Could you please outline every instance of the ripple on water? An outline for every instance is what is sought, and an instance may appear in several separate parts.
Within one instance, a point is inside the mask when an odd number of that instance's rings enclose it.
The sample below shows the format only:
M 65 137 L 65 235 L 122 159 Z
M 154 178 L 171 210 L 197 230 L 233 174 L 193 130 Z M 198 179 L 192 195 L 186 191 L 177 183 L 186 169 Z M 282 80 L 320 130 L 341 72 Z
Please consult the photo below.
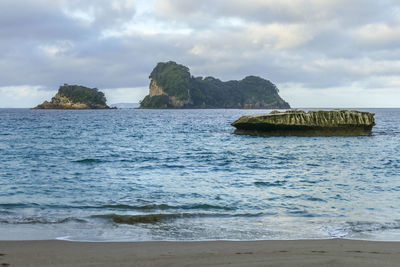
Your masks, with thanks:
M 258 110 L 128 110 L 44 111 L 23 109 L 17 110 L 0 109 L 0 228 L 22 239 L 31 233 L 54 231 L 55 236 L 74 236 L 86 233 L 85 240 L 115 240 L 122 236 L 131 240 L 182 240 L 226 238 L 239 239 L 280 239 L 344 237 L 372 239 L 384 232 L 400 232 L 398 206 L 400 186 L 399 172 L 400 164 L 400 109 L 387 109 L 369 110 L 377 114 L 373 136 L 360 138 L 259 137 L 234 135 L 230 123 L 242 115 L 266 112 Z
M 75 163 L 86 164 L 93 164 L 106 162 L 104 160 L 92 158 L 84 158 L 86 159 L 75 160 L 71 161 Z
M 284 180 L 276 180 L 278 181 L 271 182 L 261 181 L 257 181 L 253 183 L 258 187 L 281 187 L 283 186 L 288 182 Z

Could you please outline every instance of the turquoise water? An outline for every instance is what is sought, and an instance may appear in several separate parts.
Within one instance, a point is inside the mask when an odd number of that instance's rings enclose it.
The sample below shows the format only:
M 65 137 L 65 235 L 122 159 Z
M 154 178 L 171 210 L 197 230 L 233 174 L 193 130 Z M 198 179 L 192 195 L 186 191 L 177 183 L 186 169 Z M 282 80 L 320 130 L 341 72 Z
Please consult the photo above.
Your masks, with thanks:
M 87 110 L 79 111 L 12 109 L 0 109 L 0 240 L 61 239 L 85 241 L 198 240 L 231 239 L 235 240 L 280 239 L 349 238 L 375 240 L 400 240 L 400 109 L 373 109 L 377 123 L 372 136 L 362 137 L 259 137 L 234 135 L 230 123 L 242 115 L 264 112 L 255 110 Z

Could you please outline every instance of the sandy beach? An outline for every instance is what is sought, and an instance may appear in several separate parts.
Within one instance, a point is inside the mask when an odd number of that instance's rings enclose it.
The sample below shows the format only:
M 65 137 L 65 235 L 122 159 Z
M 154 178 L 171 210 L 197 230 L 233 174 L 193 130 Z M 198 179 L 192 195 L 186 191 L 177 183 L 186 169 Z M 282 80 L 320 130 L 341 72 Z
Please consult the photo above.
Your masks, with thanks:
M 394 242 L 376 242 L 333 239 L 331 240 L 264 241 L 242 241 L 238 242 L 224 241 L 196 242 L 104 242 L 100 243 L 55 241 L 0 241 L 0 266 L 86 266 L 281 266 L 400 266 L 400 243 Z

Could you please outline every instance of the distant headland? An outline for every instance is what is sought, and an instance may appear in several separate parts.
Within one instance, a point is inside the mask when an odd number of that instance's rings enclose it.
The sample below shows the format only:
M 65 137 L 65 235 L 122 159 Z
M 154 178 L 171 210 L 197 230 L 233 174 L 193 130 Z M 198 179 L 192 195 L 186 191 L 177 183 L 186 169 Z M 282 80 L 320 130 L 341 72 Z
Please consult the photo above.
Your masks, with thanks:
M 235 80 L 224 82 L 213 77 L 195 77 L 190 74 L 188 67 L 170 61 L 158 63 L 149 76 L 150 80 L 149 93 L 140 103 L 140 108 L 158 109 L 167 108 L 221 108 L 254 109 L 289 109 L 290 105 L 279 96 L 279 90 L 272 82 L 256 76 L 248 76 L 239 81 Z M 45 101 L 33 109 L 109 109 L 104 93 L 95 88 L 90 88 L 79 85 L 73 85 L 63 84 L 59 89 L 56 95 L 50 101 Z
M 88 88 L 83 86 L 75 85 L 71 85 L 65 84 L 60 87 L 57 94 L 52 98 L 50 102 L 46 101 L 39 105 L 33 109 L 107 109 L 111 108 L 106 104 L 106 99 L 103 92 L 99 91 L 97 88 Z
M 278 95 L 279 90 L 272 82 L 256 76 L 248 76 L 239 81 L 230 81 L 224 82 L 213 77 L 195 77 L 190 74 L 188 67 L 170 61 L 163 63 L 158 63 L 149 76 L 151 80 L 149 90 L 149 94 L 140 102 L 140 108 L 229 108 L 270 109 L 276 108 L 281 109 L 287 109 L 291 106 Z

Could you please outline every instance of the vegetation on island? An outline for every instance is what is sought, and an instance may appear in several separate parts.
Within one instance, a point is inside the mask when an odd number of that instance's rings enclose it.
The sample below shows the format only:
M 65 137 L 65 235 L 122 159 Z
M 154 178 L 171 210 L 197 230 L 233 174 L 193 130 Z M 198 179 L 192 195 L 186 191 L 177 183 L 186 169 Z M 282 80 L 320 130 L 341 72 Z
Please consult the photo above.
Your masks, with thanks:
M 262 78 L 255 76 L 249 76 L 239 81 L 232 81 L 224 82 L 213 77 L 196 77 L 190 75 L 189 68 L 171 61 L 170 61 L 165 63 L 158 63 L 149 76 L 151 80 L 149 94 L 141 102 L 140 108 L 290 108 L 289 104 L 280 97 L 278 88 L 271 82 Z
M 157 85 L 162 88 L 166 94 L 170 96 L 174 96 L 181 100 L 186 100 L 189 96 L 189 89 L 191 86 L 191 78 L 190 73 L 188 68 L 182 65 L 179 65 L 173 62 L 166 63 L 160 63 L 154 68 L 149 77 L 152 80 L 156 81 Z
M 37 106 L 36 109 L 107 109 L 109 108 L 106 103 L 106 98 L 103 92 L 100 91 L 96 88 L 90 88 L 82 86 L 76 85 L 71 85 L 65 84 L 59 88 L 58 93 L 54 96 L 50 102 L 46 101 L 40 105 Z
M 140 103 L 140 108 L 149 108 L 153 109 L 162 108 L 170 108 L 171 106 L 168 95 L 158 95 L 150 97 L 148 94 Z

